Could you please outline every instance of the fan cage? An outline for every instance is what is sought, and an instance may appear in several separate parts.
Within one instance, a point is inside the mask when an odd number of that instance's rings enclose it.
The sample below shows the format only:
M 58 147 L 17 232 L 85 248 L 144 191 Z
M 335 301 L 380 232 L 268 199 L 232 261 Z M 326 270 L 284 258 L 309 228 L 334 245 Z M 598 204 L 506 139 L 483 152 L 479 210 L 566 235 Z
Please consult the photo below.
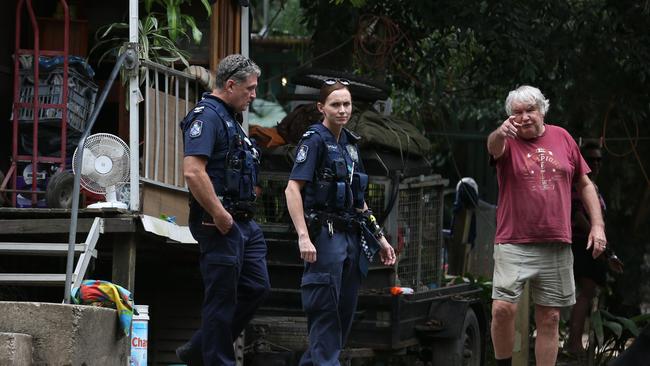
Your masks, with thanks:
M 101 174 L 101 179 L 97 177 L 93 178 L 86 174 L 81 173 L 82 169 L 78 166 L 77 157 L 79 149 L 75 150 L 72 167 L 74 175 L 80 173 L 80 183 L 83 188 L 91 192 L 98 194 L 105 194 L 107 186 L 115 186 L 129 181 L 129 173 L 130 153 L 128 145 L 121 139 L 114 135 L 106 133 L 98 133 L 90 136 L 85 140 L 84 149 L 90 151 L 95 157 L 106 156 L 112 161 L 112 169 L 105 174 Z M 83 165 L 89 162 L 82 162 Z M 121 155 L 116 153 L 121 151 Z M 101 180 L 101 184 L 97 181 Z

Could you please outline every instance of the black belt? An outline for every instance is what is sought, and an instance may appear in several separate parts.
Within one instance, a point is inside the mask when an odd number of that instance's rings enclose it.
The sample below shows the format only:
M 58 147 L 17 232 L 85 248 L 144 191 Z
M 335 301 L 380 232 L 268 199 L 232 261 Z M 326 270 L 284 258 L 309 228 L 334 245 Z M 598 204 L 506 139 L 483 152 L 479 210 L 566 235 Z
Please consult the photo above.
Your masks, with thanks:
M 224 200 L 222 196 L 218 196 L 223 205 L 226 210 L 230 213 L 234 220 L 250 220 L 254 218 L 256 211 L 256 203 L 253 201 L 243 201 L 233 202 L 229 200 Z M 207 212 L 200 205 L 196 200 L 190 193 L 190 207 L 196 206 L 203 217 Z M 209 220 L 210 222 L 213 220 Z
M 256 203 L 253 201 L 245 201 L 231 202 L 227 200 L 222 201 L 227 211 L 232 215 L 233 219 L 238 220 L 249 220 L 254 218 L 256 211 Z
M 255 212 L 243 211 L 234 211 L 228 210 L 229 214 L 230 213 L 234 220 L 239 221 L 244 221 L 253 219 L 255 215 Z
M 318 218 L 323 226 L 327 226 L 330 222 L 336 231 L 343 232 L 358 232 L 360 226 L 358 220 L 356 216 L 350 215 L 342 216 L 323 212 L 318 214 Z

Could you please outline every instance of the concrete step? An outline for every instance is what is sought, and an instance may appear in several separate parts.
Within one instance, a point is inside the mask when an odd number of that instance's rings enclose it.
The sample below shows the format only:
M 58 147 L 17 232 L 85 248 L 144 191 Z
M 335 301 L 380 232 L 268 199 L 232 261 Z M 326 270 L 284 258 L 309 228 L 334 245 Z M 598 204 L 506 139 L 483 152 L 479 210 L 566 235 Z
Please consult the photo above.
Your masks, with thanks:
M 27 334 L 17 333 L 0 332 L 0 365 L 30 366 L 33 364 L 32 359 L 32 336 Z
M 33 349 L 32 353 L 33 365 L 44 366 L 79 365 L 102 366 L 120 366 L 129 365 L 129 351 L 130 337 L 125 337 L 117 319 L 117 311 L 113 309 L 94 306 L 28 302 L 12 302 L 0 301 L 0 324 L 3 332 L 21 333 L 31 335 Z M 22 366 L 29 363 L 17 363 L 8 365 Z M 3 366 L 8 364 L 0 362 Z
M 61 256 L 67 255 L 68 249 L 68 243 L 42 243 L 20 242 L 0 242 L 0 254 L 21 255 L 38 255 Z M 81 243 L 79 244 L 75 244 L 74 249 L 75 253 L 80 253 L 86 250 L 86 244 Z M 92 256 L 96 257 L 96 252 L 94 252 Z
M 14 285 L 47 286 L 57 286 L 65 284 L 65 274 L 39 274 L 17 273 L 0 273 L 0 283 L 3 284 Z

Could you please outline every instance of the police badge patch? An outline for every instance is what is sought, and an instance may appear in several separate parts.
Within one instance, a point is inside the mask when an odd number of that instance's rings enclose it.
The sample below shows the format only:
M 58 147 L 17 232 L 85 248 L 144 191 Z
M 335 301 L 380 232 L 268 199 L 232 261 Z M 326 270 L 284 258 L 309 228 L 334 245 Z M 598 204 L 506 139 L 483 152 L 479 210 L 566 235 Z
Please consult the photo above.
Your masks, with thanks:
M 201 136 L 203 121 L 199 120 L 195 120 L 190 127 L 189 136 L 193 138 Z
M 356 163 L 358 163 L 358 153 L 356 147 L 353 145 L 347 145 L 346 148 L 352 160 Z
M 301 145 L 297 152 L 296 161 L 297 163 L 301 163 L 305 161 L 307 157 L 308 153 L 308 146 L 303 144 L 304 145 Z

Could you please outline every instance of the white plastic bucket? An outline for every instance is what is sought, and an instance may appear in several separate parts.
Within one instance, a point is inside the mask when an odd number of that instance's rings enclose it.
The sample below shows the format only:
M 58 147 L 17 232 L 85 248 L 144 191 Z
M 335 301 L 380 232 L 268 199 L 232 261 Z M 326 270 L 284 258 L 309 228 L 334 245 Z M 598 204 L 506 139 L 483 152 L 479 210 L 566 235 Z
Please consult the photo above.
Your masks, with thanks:
M 148 324 L 149 318 L 148 309 L 149 305 L 134 305 L 135 308 L 140 315 L 134 315 L 132 320 L 131 343 L 131 347 L 130 366 L 147 366 L 148 332 Z

